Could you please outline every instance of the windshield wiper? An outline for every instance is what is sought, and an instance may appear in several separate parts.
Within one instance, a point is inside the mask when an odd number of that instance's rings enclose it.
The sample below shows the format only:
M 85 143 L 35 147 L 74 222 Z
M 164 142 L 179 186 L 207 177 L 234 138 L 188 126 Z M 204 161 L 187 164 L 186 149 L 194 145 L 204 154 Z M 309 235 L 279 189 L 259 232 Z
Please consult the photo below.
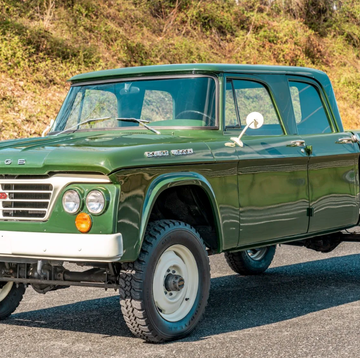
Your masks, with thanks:
M 71 127 L 57 133 L 53 136 L 57 136 L 61 134 L 69 131 L 74 130 L 74 133 L 78 128 L 79 126 L 92 122 L 98 122 L 106 120 L 111 119 L 111 117 L 103 117 L 99 118 L 93 118 L 85 120 Z M 138 123 L 146 128 L 151 131 L 157 134 L 161 134 L 160 132 L 147 125 L 146 124 L 146 123 L 150 123 L 150 121 L 141 119 L 131 118 L 116 118 L 117 121 L 134 122 Z
M 142 119 L 130 118 L 116 118 L 116 120 L 121 121 L 130 122 L 134 122 L 138 123 L 154 133 L 158 134 L 162 134 L 160 132 L 149 126 L 145 123 L 150 123 L 150 121 Z
M 74 132 L 78 129 L 76 128 L 79 127 L 81 125 L 92 122 L 98 122 L 106 120 L 111 119 L 111 117 L 103 117 L 99 118 L 94 118 L 85 120 L 71 127 L 59 132 L 60 133 L 55 134 L 54 136 L 60 135 L 61 134 L 72 130 L 75 129 Z

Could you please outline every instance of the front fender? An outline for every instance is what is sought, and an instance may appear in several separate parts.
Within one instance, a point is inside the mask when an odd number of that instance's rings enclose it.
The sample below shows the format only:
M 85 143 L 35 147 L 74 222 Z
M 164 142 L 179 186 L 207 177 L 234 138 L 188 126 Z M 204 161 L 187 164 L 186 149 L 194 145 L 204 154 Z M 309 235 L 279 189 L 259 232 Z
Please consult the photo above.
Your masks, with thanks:
M 216 225 L 219 242 L 219 251 L 222 251 L 222 238 L 223 236 L 219 209 L 214 192 L 208 180 L 200 174 L 193 172 L 177 172 L 173 173 L 165 173 L 158 176 L 152 181 L 146 190 L 140 215 L 140 224 L 138 230 L 138 234 L 136 243 L 133 242 L 125 248 L 125 252 L 122 261 L 132 261 L 136 260 L 140 252 L 152 210 L 157 199 L 162 192 L 173 187 L 187 185 L 193 185 L 201 187 L 205 192 L 211 204 L 215 220 L 216 220 L 215 227 Z

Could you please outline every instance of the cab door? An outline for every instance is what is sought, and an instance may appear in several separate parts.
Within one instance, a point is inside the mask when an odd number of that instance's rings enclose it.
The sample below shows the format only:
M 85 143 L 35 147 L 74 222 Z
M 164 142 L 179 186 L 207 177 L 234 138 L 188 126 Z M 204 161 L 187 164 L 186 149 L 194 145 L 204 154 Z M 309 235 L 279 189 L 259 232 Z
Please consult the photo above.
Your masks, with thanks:
M 338 130 L 332 117 L 324 94 L 318 83 L 307 78 L 297 77 L 289 77 L 289 86 L 296 124 L 298 133 L 303 141 L 309 155 L 308 173 L 309 183 L 309 210 L 310 216 L 309 233 L 320 232 L 348 227 L 357 224 L 359 216 L 358 170 L 359 148 L 358 144 L 353 142 L 351 133 Z
M 289 128 L 285 123 L 293 121 L 293 116 L 290 97 L 285 76 L 277 75 L 264 77 L 254 76 L 236 76 L 227 79 L 225 121 L 226 131 L 233 136 L 238 135 L 245 125 L 246 116 L 252 112 L 260 112 L 264 118 L 264 125 L 259 129 L 253 130 L 249 128 L 243 138 L 244 147 L 236 146 L 238 157 L 238 185 L 240 225 L 239 245 L 243 246 L 264 243 L 277 239 L 307 232 L 309 220 L 307 212 L 309 205 L 307 168 L 309 159 L 305 151 L 302 139 L 297 134 L 289 134 Z M 287 104 L 287 108 L 280 108 L 275 102 Z

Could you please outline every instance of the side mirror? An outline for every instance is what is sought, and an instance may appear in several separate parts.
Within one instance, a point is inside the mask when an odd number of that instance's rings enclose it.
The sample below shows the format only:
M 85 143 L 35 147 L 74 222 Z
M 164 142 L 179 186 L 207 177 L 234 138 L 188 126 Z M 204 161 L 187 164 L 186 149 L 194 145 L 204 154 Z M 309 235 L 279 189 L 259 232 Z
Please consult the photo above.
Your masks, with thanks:
M 252 112 L 247 116 L 246 121 L 247 124 L 240 134 L 239 137 L 232 137 L 230 138 L 234 143 L 226 143 L 227 146 L 235 146 L 235 142 L 237 144 L 241 147 L 243 147 L 243 143 L 241 140 L 242 136 L 244 135 L 246 131 L 249 127 L 252 129 L 257 129 L 261 128 L 264 123 L 264 119 L 261 113 L 257 112 Z

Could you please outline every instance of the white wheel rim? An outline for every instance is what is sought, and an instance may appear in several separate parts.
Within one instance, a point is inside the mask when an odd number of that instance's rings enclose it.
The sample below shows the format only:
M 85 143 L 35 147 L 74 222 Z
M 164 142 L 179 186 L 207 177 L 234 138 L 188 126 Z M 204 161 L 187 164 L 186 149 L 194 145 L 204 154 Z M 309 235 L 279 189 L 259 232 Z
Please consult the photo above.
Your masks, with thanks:
M 247 255 L 253 260 L 255 261 L 259 261 L 262 260 L 267 252 L 268 248 L 266 246 L 265 248 L 261 248 L 255 249 L 246 250 Z
M 172 322 L 176 322 L 184 318 L 190 311 L 193 306 L 196 299 L 199 287 L 199 274 L 197 264 L 193 255 L 189 249 L 182 245 L 178 244 L 170 247 L 162 254 L 157 263 L 154 274 L 153 285 L 153 294 L 154 302 L 160 315 L 166 320 Z M 165 284 L 165 279 L 170 274 L 178 275 L 182 277 L 184 281 L 184 285 L 182 289 L 178 291 L 167 291 Z
M 13 282 L 8 282 L 1 288 L 0 289 L 0 302 L 2 302 L 8 295 L 12 288 L 13 284 Z

